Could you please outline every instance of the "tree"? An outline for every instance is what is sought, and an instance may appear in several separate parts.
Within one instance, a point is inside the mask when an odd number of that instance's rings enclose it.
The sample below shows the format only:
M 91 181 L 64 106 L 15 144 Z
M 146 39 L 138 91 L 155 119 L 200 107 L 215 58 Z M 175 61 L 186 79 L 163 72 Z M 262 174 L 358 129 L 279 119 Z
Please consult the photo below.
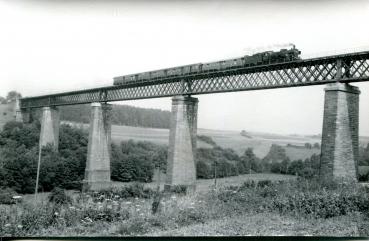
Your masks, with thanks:
M 22 96 L 21 94 L 15 91 L 11 91 L 9 92 L 8 93 L 6 99 L 8 101 L 12 101 L 16 99 L 17 98 L 21 98 Z
M 281 162 L 285 159 L 287 158 L 286 152 L 284 148 L 281 146 L 274 144 L 272 144 L 268 153 L 263 159 L 267 162 L 269 163 L 274 162 Z
M 212 174 L 210 169 L 208 165 L 203 161 L 198 161 L 196 164 L 197 179 L 198 178 L 202 178 L 207 179 L 212 177 Z
M 305 143 L 304 147 L 305 145 L 305 148 L 310 149 L 312 149 L 312 145 L 309 143 Z
M 1 96 L 0 97 L 0 104 L 6 104 L 7 103 L 6 98 L 5 98 Z

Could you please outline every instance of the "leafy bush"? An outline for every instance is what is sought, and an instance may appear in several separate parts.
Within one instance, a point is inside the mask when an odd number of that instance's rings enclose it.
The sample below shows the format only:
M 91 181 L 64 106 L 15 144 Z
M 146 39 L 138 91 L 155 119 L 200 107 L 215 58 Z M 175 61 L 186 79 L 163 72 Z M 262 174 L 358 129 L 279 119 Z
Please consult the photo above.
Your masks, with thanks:
M 189 225 L 195 223 L 205 223 L 206 219 L 207 219 L 206 215 L 204 211 L 200 209 L 190 208 L 186 208 L 179 211 L 177 216 L 176 219 L 176 223 L 180 226 L 184 226 Z
M 270 180 L 260 180 L 259 182 L 258 180 L 257 186 L 262 188 L 271 186 L 272 185 L 272 181 Z
M 0 204 L 15 204 L 16 202 L 16 200 L 12 197 L 14 196 L 18 195 L 17 194 L 13 189 L 9 188 L 4 188 L 6 189 L 0 189 Z
M 303 215 L 306 216 L 310 216 L 316 218 L 328 218 L 347 214 L 355 211 L 368 212 L 369 202 L 368 196 L 361 193 L 356 193 L 352 194 L 348 193 L 338 193 L 324 190 L 313 193 L 296 192 L 290 193 L 285 193 L 285 195 L 280 195 L 273 200 L 272 209 L 284 214 L 289 213 L 299 216 Z
M 48 197 L 50 202 L 60 205 L 63 204 L 69 204 L 73 201 L 72 200 L 65 192 L 65 190 L 58 187 L 55 187 L 51 192 Z
M 16 200 L 12 197 L 18 194 L 13 190 L 10 188 L 6 188 L 4 189 L 0 189 L 0 204 L 15 204 L 16 202 Z
M 178 194 L 186 194 L 187 192 L 187 188 L 189 188 L 185 185 L 171 185 L 171 186 L 166 188 L 166 192 Z
M 149 223 L 144 219 L 140 217 L 134 217 L 120 224 L 118 228 L 117 232 L 122 235 L 139 235 L 148 232 L 149 228 Z
M 156 214 L 159 210 L 160 212 L 161 203 L 161 199 L 162 201 L 163 196 L 162 192 L 158 191 L 154 193 L 154 196 L 152 204 L 152 209 L 151 207 L 152 214 Z
M 107 198 L 113 200 L 117 199 L 116 198 L 116 197 L 121 198 L 143 198 L 147 199 L 152 197 L 154 192 L 153 190 L 149 188 L 145 188 L 143 184 L 141 183 L 135 183 L 128 185 L 118 188 L 114 188 L 106 189 L 98 191 L 89 191 L 87 194 L 93 197 L 95 202 L 96 201 L 102 201 L 102 200 Z

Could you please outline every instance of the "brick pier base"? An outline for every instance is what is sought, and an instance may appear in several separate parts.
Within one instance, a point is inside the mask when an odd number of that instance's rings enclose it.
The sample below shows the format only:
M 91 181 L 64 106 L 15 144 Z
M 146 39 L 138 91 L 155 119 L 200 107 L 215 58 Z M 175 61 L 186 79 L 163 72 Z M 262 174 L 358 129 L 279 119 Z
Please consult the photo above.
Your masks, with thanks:
M 333 84 L 329 84 L 325 89 L 325 96 L 324 113 L 321 151 L 320 172 L 321 179 L 327 179 L 339 181 L 357 181 L 358 142 L 358 130 L 359 96 L 360 92 L 357 87 L 342 83 L 335 83 Z
M 170 127 L 168 156 L 166 177 L 165 190 L 169 189 L 173 186 L 182 185 L 187 186 L 187 190 L 194 191 L 196 186 L 196 171 L 195 158 L 197 131 L 197 113 L 198 99 L 186 96 L 178 96 L 172 98 L 171 127 Z

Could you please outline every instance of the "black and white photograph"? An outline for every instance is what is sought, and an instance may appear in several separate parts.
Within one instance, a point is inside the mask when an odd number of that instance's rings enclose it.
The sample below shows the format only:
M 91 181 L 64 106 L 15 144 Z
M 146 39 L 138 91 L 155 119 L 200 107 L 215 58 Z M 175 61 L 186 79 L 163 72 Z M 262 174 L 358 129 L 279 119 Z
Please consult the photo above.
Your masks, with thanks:
M 213 0 L 121 0 L 0 0 L 0 239 L 25 238 L 105 238 L 156 237 L 269 237 L 282 236 L 351 237 L 369 238 L 369 1 L 321 0 L 231 0 L 227 1 Z

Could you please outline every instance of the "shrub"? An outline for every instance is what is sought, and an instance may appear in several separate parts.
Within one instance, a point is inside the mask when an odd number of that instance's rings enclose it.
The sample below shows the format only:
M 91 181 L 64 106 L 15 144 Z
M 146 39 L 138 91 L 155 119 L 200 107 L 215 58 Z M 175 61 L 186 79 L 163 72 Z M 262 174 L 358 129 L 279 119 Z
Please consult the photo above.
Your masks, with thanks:
M 170 186 L 170 187 L 166 189 L 166 192 L 178 194 L 186 194 L 187 192 L 187 186 L 185 185 L 174 185 Z
M 259 182 L 258 180 L 257 186 L 263 188 L 264 187 L 271 186 L 272 185 L 272 181 L 270 180 L 260 180 Z
M 160 212 L 161 199 L 163 198 L 163 194 L 162 193 L 158 191 L 159 192 L 155 192 L 152 204 L 152 209 L 151 207 L 152 214 L 156 214 L 159 210 Z
M 341 189 L 331 190 L 323 188 L 319 189 L 316 191 L 307 191 L 303 192 L 298 190 L 286 192 L 277 196 L 277 197 L 273 199 L 270 208 L 273 210 L 278 210 L 281 214 L 289 213 L 298 216 L 307 216 L 315 218 L 328 218 L 348 214 L 348 213 L 357 211 L 362 212 L 368 212 L 369 208 L 369 202 L 368 193 L 357 191 L 354 189 L 341 186 Z
M 245 181 L 241 186 L 240 189 L 255 188 L 256 186 L 256 182 L 253 180 L 249 180 Z
M 6 188 L 4 189 L 0 189 L 0 204 L 15 204 L 16 202 L 16 200 L 12 197 L 18 194 L 13 190 L 10 188 Z
M 188 208 L 181 210 L 178 212 L 178 216 L 176 218 L 176 223 L 180 226 L 184 226 L 189 225 L 195 223 L 205 223 L 206 219 L 206 215 L 204 211 L 200 209 L 192 208 Z
M 108 198 L 113 200 L 117 197 L 122 198 L 150 198 L 152 197 L 154 192 L 153 190 L 149 188 L 145 188 L 143 184 L 141 183 L 136 183 L 128 185 L 118 188 L 114 188 L 106 189 L 98 191 L 89 191 L 87 194 L 93 197 L 94 201 L 103 201 L 103 199 Z
M 146 233 L 149 229 L 149 225 L 150 225 L 145 219 L 138 217 L 136 218 L 132 218 L 126 221 L 119 225 L 117 232 L 122 235 L 137 235 Z
M 58 187 L 57 187 L 53 189 L 49 195 L 49 197 L 48 197 L 50 202 L 60 205 L 65 204 L 70 204 L 72 201 L 70 197 L 65 193 L 65 190 Z

